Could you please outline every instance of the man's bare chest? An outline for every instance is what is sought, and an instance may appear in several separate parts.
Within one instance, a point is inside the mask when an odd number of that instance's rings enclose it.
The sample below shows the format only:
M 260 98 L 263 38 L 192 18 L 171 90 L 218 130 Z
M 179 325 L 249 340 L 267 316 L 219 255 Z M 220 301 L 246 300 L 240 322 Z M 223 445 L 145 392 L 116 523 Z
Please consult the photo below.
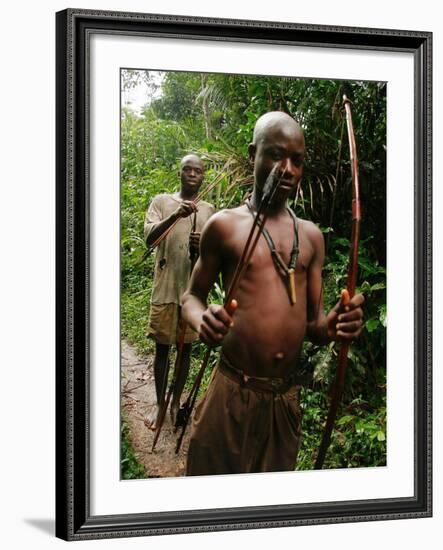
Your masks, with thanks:
M 298 223 L 297 234 L 294 233 L 294 227 L 290 219 L 286 223 L 274 224 L 270 223 L 266 225 L 268 232 L 268 239 L 261 232 L 252 256 L 244 257 L 244 249 L 249 236 L 252 223 L 245 223 L 239 224 L 232 238 L 226 244 L 225 252 L 226 260 L 225 264 L 235 269 L 239 262 L 247 263 L 246 271 L 251 276 L 264 276 L 271 271 L 284 275 L 287 270 L 293 268 L 297 274 L 306 274 L 313 257 L 314 249 L 311 243 L 305 234 L 302 225 Z

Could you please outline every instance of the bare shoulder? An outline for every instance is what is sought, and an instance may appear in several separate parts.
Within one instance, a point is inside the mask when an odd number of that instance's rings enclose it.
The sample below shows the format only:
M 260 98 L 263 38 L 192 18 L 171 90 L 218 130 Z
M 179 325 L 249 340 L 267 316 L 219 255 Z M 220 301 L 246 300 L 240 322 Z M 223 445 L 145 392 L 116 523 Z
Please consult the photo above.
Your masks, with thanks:
M 242 207 L 221 210 L 212 215 L 205 226 L 204 232 L 208 237 L 215 238 L 225 239 L 230 236 L 230 234 L 235 232 L 235 228 L 243 216 Z
M 323 234 L 317 225 L 312 222 L 313 221 L 298 218 L 299 227 L 301 231 L 302 231 L 304 235 L 310 242 L 315 249 L 322 248 L 324 247 L 324 239 Z

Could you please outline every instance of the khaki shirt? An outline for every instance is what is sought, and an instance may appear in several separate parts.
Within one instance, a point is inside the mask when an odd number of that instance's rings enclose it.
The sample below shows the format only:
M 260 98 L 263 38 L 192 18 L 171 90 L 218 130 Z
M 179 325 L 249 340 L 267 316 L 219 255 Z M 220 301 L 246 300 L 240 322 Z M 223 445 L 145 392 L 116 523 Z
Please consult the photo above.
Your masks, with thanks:
M 174 303 L 179 304 L 190 277 L 189 237 L 192 230 L 194 215 L 180 219 L 168 235 L 161 242 L 156 249 L 154 277 L 151 303 L 156 304 Z M 168 194 L 160 194 L 153 199 L 145 215 L 144 230 L 145 241 L 154 225 L 168 217 L 177 209 L 182 201 L 178 197 Z M 196 231 L 201 232 L 206 222 L 215 211 L 213 205 L 204 201 L 200 201 L 197 206 L 198 210 L 197 214 Z

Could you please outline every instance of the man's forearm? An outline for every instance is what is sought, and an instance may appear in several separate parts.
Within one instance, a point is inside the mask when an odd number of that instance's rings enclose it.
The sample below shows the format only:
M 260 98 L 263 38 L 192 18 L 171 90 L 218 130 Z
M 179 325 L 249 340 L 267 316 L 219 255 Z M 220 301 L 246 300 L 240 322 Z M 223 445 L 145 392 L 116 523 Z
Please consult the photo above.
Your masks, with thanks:
M 146 246 L 150 246 L 177 220 L 179 216 L 175 212 L 157 224 L 153 225 L 149 233 L 146 237 Z
M 323 345 L 327 344 L 332 340 L 328 332 L 328 327 L 326 317 L 325 317 L 319 321 L 308 322 L 307 327 L 306 335 L 309 340 L 315 344 L 319 345 Z
M 184 320 L 197 332 L 199 333 L 203 314 L 208 306 L 203 300 L 189 292 L 185 292 L 182 298 L 182 309 L 181 313 Z

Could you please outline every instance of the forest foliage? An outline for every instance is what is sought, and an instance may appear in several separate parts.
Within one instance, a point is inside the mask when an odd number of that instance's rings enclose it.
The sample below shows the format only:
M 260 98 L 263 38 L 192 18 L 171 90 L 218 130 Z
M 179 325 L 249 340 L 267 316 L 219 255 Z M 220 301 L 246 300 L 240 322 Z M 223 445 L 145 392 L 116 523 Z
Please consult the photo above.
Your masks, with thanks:
M 219 209 L 239 205 L 250 191 L 253 183 L 247 150 L 257 118 L 267 111 L 282 110 L 293 116 L 304 129 L 306 145 L 304 175 L 291 205 L 298 216 L 313 220 L 324 233 L 327 251 L 323 273 L 325 310 L 336 304 L 341 289 L 346 286 L 351 226 L 351 177 L 348 141 L 340 100 L 345 92 L 352 101 L 353 117 L 358 152 L 363 215 L 360 244 L 358 290 L 365 294 L 365 328 L 359 339 L 351 346 L 343 402 L 324 467 L 378 466 L 386 464 L 386 251 L 386 83 L 176 72 L 165 73 L 161 81 L 145 71 L 122 71 L 122 86 L 127 89 L 143 80 L 156 92 L 139 115 L 126 106 L 122 110 L 121 143 L 121 334 L 142 352 L 153 351 L 153 344 L 145 337 L 153 272 L 153 254 L 148 251 L 143 240 L 143 220 L 145 211 L 152 197 L 160 193 L 177 191 L 179 162 L 186 153 L 195 152 L 203 158 L 206 166 L 205 183 L 218 182 L 208 199 Z M 328 408 L 328 391 L 335 372 L 337 345 L 318 347 L 308 342 L 303 347 L 301 366 L 310 376 L 310 383 L 303 388 L 302 400 L 304 437 L 296 469 L 312 469 Z M 203 345 L 195 344 L 193 352 L 193 375 L 203 352 Z M 212 299 L 221 303 L 222 297 L 220 292 L 212 294 Z

